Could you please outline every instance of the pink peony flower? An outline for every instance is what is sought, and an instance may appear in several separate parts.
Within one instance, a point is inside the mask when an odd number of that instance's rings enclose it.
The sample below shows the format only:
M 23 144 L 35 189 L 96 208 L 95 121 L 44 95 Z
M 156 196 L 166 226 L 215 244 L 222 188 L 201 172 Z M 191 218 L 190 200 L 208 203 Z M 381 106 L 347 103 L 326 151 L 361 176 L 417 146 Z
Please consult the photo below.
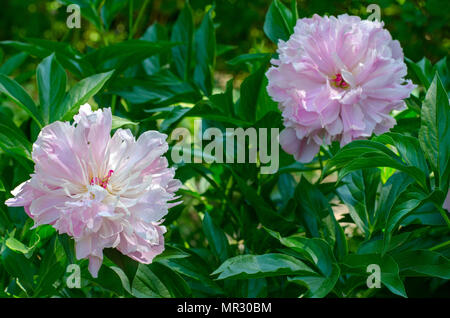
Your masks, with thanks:
M 299 19 L 288 42 L 279 41 L 277 50 L 279 57 L 270 61 L 273 65 L 266 74 L 269 82 L 268 93 L 278 103 L 284 119 L 285 128 L 280 134 L 280 144 L 285 151 L 294 155 L 295 159 L 301 162 L 310 162 L 318 152 L 321 144 L 329 144 L 333 141 L 340 141 L 341 147 L 353 140 L 370 137 L 372 133 L 379 134 L 386 132 L 396 124 L 395 120 L 389 115 L 391 111 L 404 109 L 405 105 L 403 99 L 407 98 L 415 87 L 410 80 L 405 82 L 404 77 L 408 72 L 403 60 L 403 53 L 398 41 L 392 39 L 390 33 L 384 29 L 382 22 L 362 20 L 358 17 L 345 14 L 337 17 L 322 17 L 315 15 L 311 18 Z
M 167 202 L 176 199 L 174 192 L 182 185 L 174 178 L 175 170 L 168 167 L 167 159 L 161 156 L 168 150 L 165 135 L 155 131 L 147 131 L 136 140 L 129 130 L 118 129 L 111 138 L 112 115 L 110 109 L 91 111 L 90 105 L 86 104 L 81 107 L 78 115 L 74 116 L 74 123 L 64 122 L 55 122 L 43 128 L 33 146 L 32 157 L 35 164 L 35 173 L 31 175 L 31 179 L 21 184 L 12 192 L 15 197 L 6 201 L 7 206 L 24 206 L 25 211 L 35 222 L 34 227 L 44 224 L 50 224 L 61 233 L 66 233 L 74 238 L 77 259 L 89 258 L 89 272 L 96 278 L 102 262 L 104 248 L 116 248 L 122 253 L 141 263 L 150 263 L 154 257 L 164 251 L 164 239 L 165 227 L 160 225 L 162 217 L 166 215 L 170 207 L 176 204 Z

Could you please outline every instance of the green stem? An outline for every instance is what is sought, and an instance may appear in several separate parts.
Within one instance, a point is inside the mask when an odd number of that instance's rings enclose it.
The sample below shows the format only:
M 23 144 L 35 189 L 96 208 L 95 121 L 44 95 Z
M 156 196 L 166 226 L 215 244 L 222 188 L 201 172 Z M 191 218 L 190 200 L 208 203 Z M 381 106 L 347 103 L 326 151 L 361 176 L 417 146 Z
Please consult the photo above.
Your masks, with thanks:
M 131 31 L 131 38 L 135 35 L 138 28 L 144 15 L 145 10 L 147 6 L 150 1 L 151 0 L 145 0 L 138 14 L 138 16 Z
M 104 27 L 102 21 L 100 24 L 100 29 L 101 37 L 103 45 L 104 46 L 108 46 L 109 43 L 108 42 L 106 34 L 106 31 Z
M 439 173 L 438 171 L 434 171 L 435 185 L 436 188 L 439 188 L 440 184 L 439 183 L 440 179 L 439 181 Z
M 445 242 L 444 242 L 437 245 L 433 247 L 429 248 L 429 251 L 434 251 L 444 247 L 448 245 L 450 245 L 450 240 Z
M 106 32 L 104 24 L 102 19 L 100 19 L 100 30 L 102 42 L 104 46 L 108 46 L 109 44 L 106 36 Z M 103 0 L 98 8 L 97 13 L 100 17 L 100 9 L 103 7 L 105 0 Z
M 232 212 L 231 214 L 239 224 L 239 212 L 236 208 L 232 203 L 230 199 L 225 195 L 226 190 L 222 188 L 219 184 L 216 183 L 214 179 L 213 179 L 207 175 L 203 171 L 198 169 L 194 166 L 193 169 L 197 171 L 209 184 L 218 190 L 218 193 L 229 207 Z
M 127 112 L 131 111 L 130 110 L 130 108 L 126 100 L 122 98 L 123 99 L 120 99 L 122 105 L 126 111 Z
M 295 26 L 298 19 L 299 18 L 298 13 L 297 0 L 291 0 L 291 4 L 292 18 L 292 22 L 291 22 L 293 26 Z
M 134 0 L 130 0 L 129 5 L 129 32 L 128 39 L 132 39 L 133 35 L 132 33 L 133 27 L 133 18 L 134 4 Z
M 117 95 L 115 94 L 112 95 L 111 110 L 111 111 L 114 116 L 115 110 L 115 108 L 117 99 Z
M 319 151 L 319 155 L 318 157 L 320 166 L 321 174 L 323 171 L 323 163 L 321 154 Z
M 69 28 L 67 32 L 64 35 L 60 42 L 64 42 L 68 41 L 69 36 L 71 35 L 74 29 L 70 28 Z

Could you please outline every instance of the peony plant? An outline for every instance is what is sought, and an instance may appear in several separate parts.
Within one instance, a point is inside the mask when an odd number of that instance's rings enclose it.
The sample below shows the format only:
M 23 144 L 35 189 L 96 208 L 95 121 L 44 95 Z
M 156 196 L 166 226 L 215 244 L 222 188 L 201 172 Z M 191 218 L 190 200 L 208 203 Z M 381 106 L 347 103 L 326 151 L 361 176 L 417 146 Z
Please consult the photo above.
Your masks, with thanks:
M 14 197 L 6 201 L 7 206 L 23 206 L 25 211 L 34 221 L 34 227 L 49 223 L 61 234 L 65 233 L 74 238 L 77 259 L 89 258 L 89 272 L 96 278 L 103 259 L 103 248 L 116 248 L 122 253 L 141 263 L 150 264 L 152 259 L 164 250 L 164 239 L 165 227 L 160 225 L 162 219 L 175 204 L 167 202 L 176 199 L 174 193 L 180 186 L 180 182 L 174 178 L 175 170 L 168 168 L 167 158 L 162 157 L 168 148 L 165 135 L 155 131 L 147 131 L 136 140 L 130 130 L 119 129 L 110 137 L 112 122 L 111 109 L 92 111 L 90 104 L 83 104 L 74 119 L 74 123 L 57 121 L 43 128 L 33 146 L 32 158 L 35 163 L 35 171 L 29 179 L 13 190 Z
M 374 133 L 379 135 L 394 127 L 395 119 L 390 115 L 393 110 L 404 110 L 406 106 L 403 100 L 409 97 L 415 86 L 411 81 L 404 78 L 407 72 L 400 43 L 392 38 L 381 22 L 363 20 L 359 17 L 344 14 L 337 17 L 321 17 L 317 15 L 297 21 L 293 32 L 288 41 L 279 40 L 278 45 L 278 59 L 272 59 L 272 66 L 267 73 L 269 95 L 280 104 L 285 128 L 280 137 L 280 144 L 286 152 L 294 155 L 295 159 L 301 162 L 309 162 L 316 156 L 322 144 L 329 145 L 336 140 L 343 146 L 356 139 L 368 138 Z
M 450 138 L 449 71 L 442 28 L 446 25 L 445 11 L 435 7 L 437 2 L 412 3 L 403 1 L 385 2 L 374 20 L 361 3 L 302 2 L 273 0 L 261 18 L 254 8 L 267 5 L 261 1 L 217 1 L 213 6 L 205 1 L 187 2 L 181 7 L 156 1 L 63 1 L 33 8 L 33 0 L 28 8 L 64 27 L 68 5 L 80 5 L 81 27 L 62 36 L 56 27 L 39 38 L 17 36 L 23 28 L 1 28 L 10 39 L 0 42 L 0 278 L 0 297 L 122 297 L 178 298 L 199 297 L 291 298 L 450 297 Z M 279 169 L 271 173 L 260 173 L 270 152 Z M 225 151 L 225 163 L 211 160 Z M 242 33 L 249 34 L 245 41 L 233 38 Z

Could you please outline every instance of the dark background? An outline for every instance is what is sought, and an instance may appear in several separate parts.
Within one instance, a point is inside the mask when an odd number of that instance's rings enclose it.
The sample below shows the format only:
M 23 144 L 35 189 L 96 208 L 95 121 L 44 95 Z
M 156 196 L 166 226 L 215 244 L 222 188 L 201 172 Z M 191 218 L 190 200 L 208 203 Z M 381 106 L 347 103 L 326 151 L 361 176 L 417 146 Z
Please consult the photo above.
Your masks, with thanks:
M 425 56 L 434 62 L 448 54 L 450 46 L 449 32 L 450 2 L 446 0 L 410 1 L 403 0 L 357 1 L 298 0 L 299 17 L 309 17 L 315 13 L 322 15 L 337 15 L 346 13 L 366 18 L 370 13 L 366 12 L 366 7 L 373 2 L 381 7 L 381 17 L 394 39 L 400 40 L 406 56 L 415 61 Z M 85 52 L 89 46 L 96 47 L 100 44 L 101 38 L 98 30 L 87 20 L 82 19 L 81 28 L 69 31 L 65 23 L 67 18 L 66 7 L 58 1 L 30 0 L 0 0 L 0 40 L 20 40 L 26 37 L 36 37 L 59 41 L 70 41 L 80 52 Z M 236 48 L 223 55 L 218 61 L 218 71 L 226 68 L 223 61 L 243 53 L 273 51 L 274 47 L 265 36 L 263 30 L 264 17 L 271 0 L 190 0 L 198 23 L 205 12 L 215 2 L 215 22 L 217 26 L 217 35 L 218 43 L 237 46 Z M 162 24 L 172 25 L 184 4 L 184 0 L 150 0 L 147 6 L 140 26 L 135 37 L 142 35 L 146 28 L 156 21 Z M 105 35 L 111 43 L 127 39 L 128 25 L 128 8 L 125 7 L 113 22 L 110 30 Z M 134 0 L 135 16 L 145 0 Z M 290 1 L 282 1 L 286 6 L 290 7 Z

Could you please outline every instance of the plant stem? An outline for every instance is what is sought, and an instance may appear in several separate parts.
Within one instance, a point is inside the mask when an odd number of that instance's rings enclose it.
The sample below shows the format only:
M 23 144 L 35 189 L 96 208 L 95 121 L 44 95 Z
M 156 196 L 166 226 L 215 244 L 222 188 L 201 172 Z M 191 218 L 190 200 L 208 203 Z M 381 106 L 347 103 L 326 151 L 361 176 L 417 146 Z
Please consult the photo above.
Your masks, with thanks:
M 323 169 L 323 163 L 321 154 L 319 151 L 319 156 L 318 156 L 320 167 L 321 173 L 322 175 Z
M 112 95 L 111 110 L 111 112 L 114 116 L 115 110 L 115 108 L 117 99 L 117 95 L 115 94 Z
M 151 0 L 145 0 L 138 14 L 138 16 L 132 28 L 131 33 L 131 38 L 134 36 L 140 24 L 143 17 L 143 15 L 147 6 L 150 1 Z
M 69 28 L 67 32 L 65 33 L 63 37 L 60 41 L 61 42 L 66 42 L 71 34 L 72 34 L 73 30 L 74 29 Z
M 292 18 L 292 24 L 294 27 L 299 17 L 298 14 L 297 0 L 291 0 L 291 4 Z
M 133 18 L 134 4 L 134 0 L 130 0 L 129 5 L 129 30 L 128 39 L 132 39 L 133 35 L 132 33 L 133 27 Z
M 100 30 L 102 42 L 104 46 L 108 46 L 108 44 L 109 44 L 106 36 L 106 32 L 104 24 L 103 19 L 100 19 Z M 103 0 L 97 10 L 97 14 L 100 16 L 101 16 L 100 11 L 104 4 L 105 0 Z
M 434 251 L 439 249 L 448 245 L 450 245 L 450 240 L 445 242 L 444 242 L 437 245 L 428 249 L 430 251 Z

